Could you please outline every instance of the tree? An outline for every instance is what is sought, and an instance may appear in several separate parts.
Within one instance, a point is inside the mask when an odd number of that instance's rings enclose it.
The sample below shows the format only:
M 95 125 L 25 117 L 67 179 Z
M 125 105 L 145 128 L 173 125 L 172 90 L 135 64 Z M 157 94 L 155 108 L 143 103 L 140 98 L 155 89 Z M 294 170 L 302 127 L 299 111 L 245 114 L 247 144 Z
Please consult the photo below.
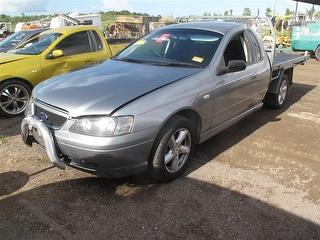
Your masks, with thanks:
M 233 9 L 230 9 L 229 12 L 230 12 L 230 16 L 233 16 Z
M 224 16 L 229 16 L 229 11 L 227 9 L 224 13 Z
M 271 16 L 272 18 L 272 12 L 271 8 L 267 8 L 266 10 L 266 14 L 265 12 L 266 17 L 270 18 Z
M 293 16 L 293 13 L 295 13 L 288 8 L 286 8 L 285 15 L 288 16 Z
M 127 10 L 121 10 L 120 13 L 120 15 L 130 15 L 131 13 Z
M 315 11 L 314 4 L 310 10 L 307 9 L 307 13 L 308 15 L 310 20 L 313 20 L 313 18 Z
M 251 9 L 249 8 L 244 8 L 243 13 L 242 15 L 245 16 L 251 16 Z

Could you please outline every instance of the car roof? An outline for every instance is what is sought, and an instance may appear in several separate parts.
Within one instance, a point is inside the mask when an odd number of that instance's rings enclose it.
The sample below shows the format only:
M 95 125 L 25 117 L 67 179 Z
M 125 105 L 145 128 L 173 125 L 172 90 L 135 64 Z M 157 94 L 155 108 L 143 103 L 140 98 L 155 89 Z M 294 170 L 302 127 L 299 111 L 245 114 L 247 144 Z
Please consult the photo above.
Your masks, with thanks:
M 198 29 L 212 31 L 220 33 L 224 35 L 225 34 L 231 30 L 237 28 L 241 28 L 245 29 L 246 27 L 246 25 L 240 23 L 232 22 L 213 22 L 206 21 L 202 22 L 198 22 L 182 23 L 178 24 L 170 25 L 164 28 L 165 29 L 169 29 L 176 28 L 174 29 L 181 28 L 185 28 Z
M 45 31 L 49 29 L 50 28 L 39 28 L 35 29 L 27 30 L 22 30 L 15 33 L 21 32 L 19 33 L 29 34 L 27 35 L 31 34 L 29 35 L 40 33 Z
M 78 25 L 74 26 L 71 26 L 59 28 L 51 29 L 45 32 L 52 32 L 64 34 L 69 34 L 81 31 L 92 30 L 98 30 L 98 28 L 94 26 L 90 25 Z

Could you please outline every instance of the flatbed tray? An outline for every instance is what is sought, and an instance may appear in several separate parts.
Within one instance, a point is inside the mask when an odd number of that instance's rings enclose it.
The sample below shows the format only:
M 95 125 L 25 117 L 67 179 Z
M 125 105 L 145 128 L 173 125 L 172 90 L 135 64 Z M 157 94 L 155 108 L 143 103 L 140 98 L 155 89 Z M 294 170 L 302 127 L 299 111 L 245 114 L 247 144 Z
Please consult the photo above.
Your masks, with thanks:
M 298 64 L 303 64 L 308 58 L 308 57 L 301 54 L 293 53 L 285 53 L 279 52 L 281 53 L 276 53 L 274 57 L 274 62 L 272 67 L 273 71 L 280 69 L 284 69 L 285 70 L 293 67 Z

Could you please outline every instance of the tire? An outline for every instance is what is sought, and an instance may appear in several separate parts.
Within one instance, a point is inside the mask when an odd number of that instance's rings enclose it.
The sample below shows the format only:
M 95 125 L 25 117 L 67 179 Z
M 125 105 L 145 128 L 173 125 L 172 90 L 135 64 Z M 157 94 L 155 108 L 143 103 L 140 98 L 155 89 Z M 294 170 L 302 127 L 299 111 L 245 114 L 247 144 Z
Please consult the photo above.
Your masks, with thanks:
M 318 61 L 320 61 L 320 44 L 315 51 L 315 56 Z
M 31 88 L 26 84 L 20 81 L 16 80 L 11 80 L 3 83 L 0 83 L 0 115 L 7 117 L 15 117 L 23 114 L 25 110 L 30 99 L 31 93 Z
M 276 94 L 271 93 L 267 93 L 265 100 L 265 105 L 268 107 L 275 109 L 279 109 L 282 107 L 286 100 L 288 94 L 289 84 L 289 79 L 287 75 L 284 75 L 284 76 L 281 82 L 280 83 Z
M 155 141 L 155 143 L 152 151 L 148 169 L 148 174 L 155 180 L 159 182 L 168 182 L 173 180 L 177 178 L 183 174 L 186 170 L 190 162 L 191 157 L 194 149 L 195 143 L 195 130 L 193 125 L 189 119 L 185 117 L 181 116 L 177 116 L 170 119 L 164 127 L 163 127 Z M 185 134 L 184 140 L 180 143 L 180 141 Z

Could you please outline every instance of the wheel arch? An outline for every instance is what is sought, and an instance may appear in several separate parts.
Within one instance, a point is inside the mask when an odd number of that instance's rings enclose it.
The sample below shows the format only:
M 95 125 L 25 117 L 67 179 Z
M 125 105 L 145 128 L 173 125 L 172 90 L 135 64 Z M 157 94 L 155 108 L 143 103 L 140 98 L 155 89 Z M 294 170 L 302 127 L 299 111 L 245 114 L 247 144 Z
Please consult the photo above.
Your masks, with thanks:
M 9 77 L 11 78 L 7 78 L 1 81 L 0 84 L 1 84 L 11 81 L 19 81 L 27 85 L 30 88 L 31 92 L 34 87 L 28 80 L 18 77 Z
M 316 48 L 314 50 L 314 55 L 319 62 L 320 60 L 320 54 L 318 57 L 317 54 L 318 49 L 320 53 L 320 44 L 318 44 Z
M 185 117 L 195 124 L 196 140 L 196 144 L 199 143 L 201 130 L 202 128 L 202 119 L 199 113 L 195 110 L 191 108 L 183 108 L 185 109 L 180 109 L 173 113 L 168 116 L 162 124 L 158 130 L 158 131 L 156 135 L 157 137 L 161 131 L 171 119 L 177 116 L 181 116 Z
M 288 77 L 289 85 L 292 85 L 293 81 L 293 67 L 291 68 L 285 69 L 281 69 L 277 70 L 279 71 L 278 77 L 274 79 L 270 82 L 269 87 L 267 93 L 268 95 L 268 93 L 272 94 L 276 94 L 279 87 L 282 81 L 285 76 Z

